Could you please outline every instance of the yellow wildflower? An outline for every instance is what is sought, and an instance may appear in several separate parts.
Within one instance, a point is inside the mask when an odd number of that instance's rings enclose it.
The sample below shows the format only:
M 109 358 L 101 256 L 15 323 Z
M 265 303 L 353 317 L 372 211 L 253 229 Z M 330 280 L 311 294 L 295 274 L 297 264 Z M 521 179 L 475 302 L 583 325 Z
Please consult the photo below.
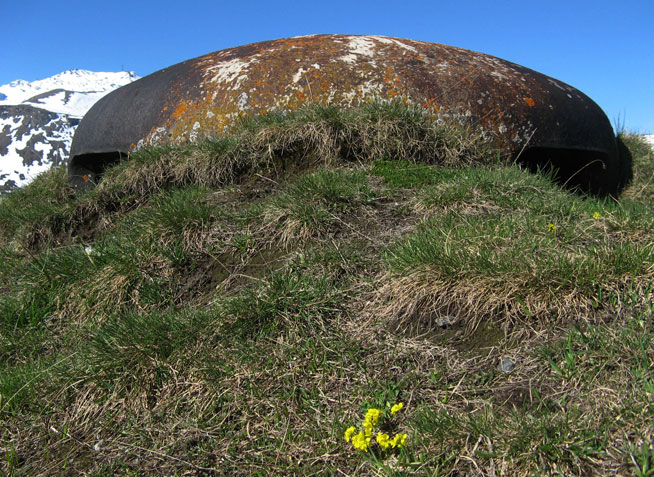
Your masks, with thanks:
M 403 409 L 403 403 L 401 402 L 392 406 L 390 412 L 391 416 L 393 416 Z
M 349 442 L 352 436 L 355 432 L 355 428 L 354 426 L 350 426 L 345 432 L 344 437 L 346 442 Z
M 351 442 L 355 449 L 364 452 L 368 452 L 372 443 L 372 439 L 376 427 L 380 426 L 380 422 L 384 417 L 384 412 L 379 409 L 373 408 L 369 408 L 366 413 L 361 428 L 358 432 L 355 426 L 348 427 L 344 433 L 344 438 L 346 442 Z M 381 449 L 385 451 L 392 448 L 396 448 L 400 449 L 404 447 L 407 439 L 407 434 L 397 434 L 392 438 L 386 433 L 379 430 L 375 436 L 375 440 Z M 404 405 L 400 402 L 393 405 L 389 411 L 389 415 L 393 416 L 402 410 Z
M 388 434 L 379 432 L 381 433 L 377 433 L 376 440 L 383 449 L 387 449 L 391 446 L 390 437 Z
M 595 212 L 594 212 L 592 216 L 593 216 L 593 218 L 597 220 L 598 219 L 601 217 L 601 213 L 597 211 Z
M 390 445 L 394 448 L 396 447 L 401 449 L 405 446 L 406 440 L 408 436 L 406 435 L 408 434 L 396 434 L 390 442 Z
M 352 437 L 352 443 L 355 449 L 360 450 L 364 452 L 367 452 L 371 441 L 370 437 L 366 437 L 363 430 L 356 435 Z
M 548 231 L 552 232 L 556 231 L 557 226 L 551 223 L 549 223 L 548 226 Z
M 382 413 L 383 412 L 378 409 L 372 408 L 367 411 L 364 422 L 369 422 L 371 423 L 373 427 L 377 425 L 380 417 Z

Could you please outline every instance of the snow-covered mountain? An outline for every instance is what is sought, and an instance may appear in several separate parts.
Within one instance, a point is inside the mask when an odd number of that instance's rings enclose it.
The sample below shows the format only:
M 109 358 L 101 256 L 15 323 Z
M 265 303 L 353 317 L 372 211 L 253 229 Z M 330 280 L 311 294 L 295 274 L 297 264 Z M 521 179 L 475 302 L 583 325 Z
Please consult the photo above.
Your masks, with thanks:
M 72 70 L 44 79 L 31 82 L 19 80 L 0 86 L 0 193 L 25 184 L 38 174 L 54 165 L 59 165 L 67 158 L 74 131 L 81 118 L 95 102 L 108 93 L 139 78 L 133 72 L 103 73 L 80 70 Z

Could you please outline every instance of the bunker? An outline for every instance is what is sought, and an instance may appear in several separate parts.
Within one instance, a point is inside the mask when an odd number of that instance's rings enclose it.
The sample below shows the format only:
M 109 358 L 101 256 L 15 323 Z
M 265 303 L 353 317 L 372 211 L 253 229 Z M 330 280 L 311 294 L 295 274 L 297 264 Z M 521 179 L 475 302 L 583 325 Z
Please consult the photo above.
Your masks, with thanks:
M 314 35 L 262 42 L 218 51 L 165 68 L 118 89 L 98 101 L 83 118 L 74 135 L 68 166 L 68 177 L 73 186 L 84 187 L 97 180 L 107 166 L 125 157 L 138 147 L 168 142 L 192 141 L 203 136 L 219 134 L 239 116 L 272 110 L 291 110 L 310 102 L 350 107 L 373 99 L 405 101 L 420 105 L 429 112 L 442 117 L 462 121 L 492 133 L 507 154 L 530 169 L 555 168 L 560 182 L 592 194 L 617 196 L 631 179 L 631 158 L 627 149 L 617 139 L 608 119 L 600 107 L 582 92 L 560 81 L 519 65 L 488 55 L 446 45 L 378 36 Z

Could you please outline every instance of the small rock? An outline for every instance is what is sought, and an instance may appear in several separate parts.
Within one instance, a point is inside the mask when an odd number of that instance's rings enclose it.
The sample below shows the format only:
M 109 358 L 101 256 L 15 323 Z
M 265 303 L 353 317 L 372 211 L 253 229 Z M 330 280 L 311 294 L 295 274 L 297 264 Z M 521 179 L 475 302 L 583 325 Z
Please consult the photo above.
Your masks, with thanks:
M 510 373 L 515 367 L 515 364 L 511 359 L 507 358 L 503 358 L 498 367 L 499 370 L 506 373 Z
M 453 324 L 457 322 L 458 318 L 455 316 L 449 316 L 444 316 L 436 317 L 435 322 L 438 327 L 444 328 Z

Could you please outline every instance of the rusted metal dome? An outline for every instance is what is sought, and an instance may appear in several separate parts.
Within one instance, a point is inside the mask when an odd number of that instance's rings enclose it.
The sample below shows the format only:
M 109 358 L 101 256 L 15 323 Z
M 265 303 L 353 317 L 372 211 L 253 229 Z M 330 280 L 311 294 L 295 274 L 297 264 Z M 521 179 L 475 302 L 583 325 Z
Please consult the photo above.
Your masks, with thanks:
M 168 67 L 120 88 L 101 99 L 89 111 L 78 126 L 72 143 L 68 172 L 71 183 L 80 184 L 100 173 L 106 167 L 139 146 L 172 141 L 181 142 L 220 132 L 243 113 L 259 113 L 273 109 L 291 110 L 308 102 L 353 106 L 362 101 L 403 99 L 442 116 L 459 119 L 493 132 L 508 153 L 532 169 L 554 165 L 562 181 L 599 195 L 617 195 L 631 177 L 631 161 L 626 148 L 618 144 L 609 120 L 597 104 L 577 89 L 535 71 L 492 56 L 446 45 L 377 36 L 316 35 L 263 42 L 219 51 Z

